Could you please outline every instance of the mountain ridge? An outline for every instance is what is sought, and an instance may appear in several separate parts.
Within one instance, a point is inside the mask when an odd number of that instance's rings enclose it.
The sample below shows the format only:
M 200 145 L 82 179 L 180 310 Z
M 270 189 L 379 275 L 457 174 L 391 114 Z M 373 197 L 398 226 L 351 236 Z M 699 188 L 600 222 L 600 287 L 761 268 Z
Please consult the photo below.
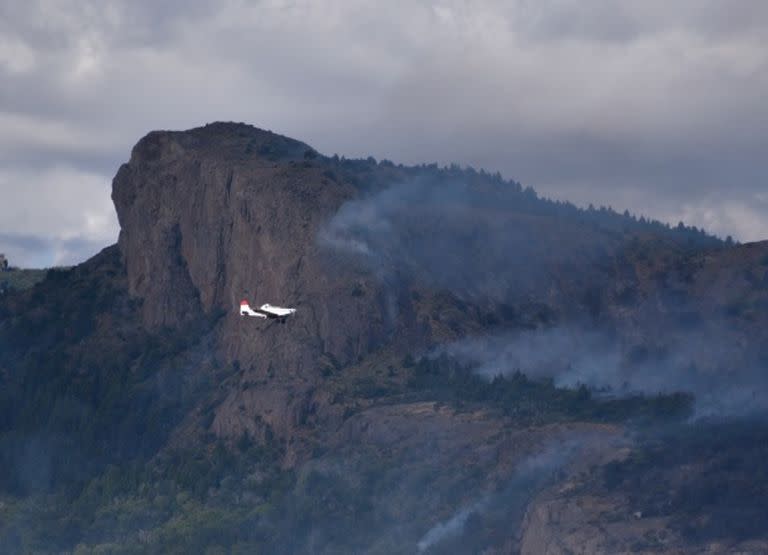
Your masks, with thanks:
M 0 373 L 3 389 L 0 434 L 8 473 L 2 486 L 16 515 L 31 510 L 24 501 L 44 492 L 61 494 L 60 523 L 72 518 L 70 504 L 87 516 L 78 537 L 59 534 L 56 545 L 89 548 L 128 538 L 153 551 L 203 545 L 285 552 L 413 552 L 418 544 L 436 553 L 451 552 L 450 541 L 438 540 L 439 523 L 467 506 L 476 517 L 451 537 L 465 548 L 503 552 L 537 544 L 520 528 L 527 504 L 538 491 L 521 487 L 520 471 L 543 489 L 591 461 L 600 468 L 639 447 L 626 430 L 683 422 L 694 411 L 760 410 L 764 406 L 749 395 L 763 385 L 760 369 L 768 351 L 768 242 L 733 246 L 692 228 L 673 228 L 603 209 L 589 210 L 538 198 L 533 190 L 482 171 L 324 157 L 304 143 L 243 124 L 217 123 L 187 131 L 154 131 L 140 140 L 113 180 L 113 198 L 121 227 L 118 243 L 76 268 L 50 271 L 43 283 L 0 299 Z M 297 307 L 296 317 L 283 327 L 241 318 L 236 310 L 242 298 Z M 117 530 L 95 516 L 121 498 L 137 508 Z M 41 539 L 0 528 L 0 536 L 25 550 Z M 195 523 L 203 515 L 217 523 L 210 528 L 175 530 L 173 522 Z M 571 439 L 573 460 L 548 456 Z M 159 510 L 153 503 L 170 491 L 177 500 Z M 502 377 L 482 376 L 482 368 L 500 368 Z M 24 470 L 32 459 L 42 471 L 31 476 Z M 471 341 L 485 337 L 491 341 L 480 348 Z

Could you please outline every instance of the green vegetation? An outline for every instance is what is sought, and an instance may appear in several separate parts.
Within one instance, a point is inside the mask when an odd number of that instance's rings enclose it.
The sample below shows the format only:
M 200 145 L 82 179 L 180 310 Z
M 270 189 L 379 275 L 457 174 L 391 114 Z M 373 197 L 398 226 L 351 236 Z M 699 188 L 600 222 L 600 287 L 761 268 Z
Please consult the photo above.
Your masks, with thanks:
M 11 268 L 6 271 L 0 271 L 0 294 L 11 291 L 20 291 L 29 289 L 41 281 L 46 277 L 48 270 L 44 269 L 25 269 Z
M 252 554 L 263 541 L 255 537 L 250 524 L 270 511 L 280 494 L 290 488 L 292 477 L 278 467 L 285 447 L 277 443 L 241 441 L 234 447 L 210 439 L 204 414 L 199 434 L 206 439 L 192 447 L 168 447 L 168 436 L 186 414 L 205 399 L 211 408 L 216 403 L 214 383 L 224 383 L 239 369 L 215 366 L 208 358 L 205 338 L 216 318 L 178 330 L 144 331 L 137 318 L 138 304 L 126 294 L 125 277 L 116 248 L 112 247 L 82 267 L 48 271 L 43 285 L 0 298 L 0 412 L 0 551 L 11 553 L 191 553 L 208 547 Z
M 148 458 L 164 445 L 171 430 L 210 387 L 211 379 L 225 379 L 231 368 L 212 368 L 194 348 L 208 332 L 211 322 L 202 322 L 194 328 L 148 333 L 136 321 L 137 304 L 126 295 L 117 249 L 110 249 L 91 262 L 92 267 L 48 271 L 44 286 L 4 297 L 0 303 L 0 351 L 5 355 L 0 365 L 14 372 L 0 372 L 0 462 L 5 470 L 0 475 L 0 491 L 18 495 L 53 492 L 62 487 L 75 492 L 110 465 L 121 466 L 130 461 Z
M 270 534 L 269 520 L 281 498 L 294 483 L 294 476 L 281 470 L 277 463 L 283 451 L 279 445 L 255 446 L 237 454 L 217 442 L 207 451 L 178 450 L 165 453 L 146 464 L 136 461 L 119 467 L 110 465 L 76 492 L 60 490 L 53 494 L 28 496 L 23 499 L 0 496 L 0 544 L 11 552 L 58 552 L 63 549 L 81 553 L 189 553 L 221 549 L 225 552 L 257 553 Z
M 410 389 L 421 392 L 430 398 L 462 408 L 469 404 L 481 404 L 495 408 L 518 423 L 528 425 L 560 421 L 634 422 L 639 425 L 664 420 L 681 420 L 691 415 L 693 396 L 681 393 L 648 397 L 638 396 L 615 399 L 596 399 L 585 385 L 575 389 L 557 388 L 551 379 L 533 380 L 518 372 L 508 376 L 497 376 L 490 381 L 480 376 L 470 367 L 460 364 L 444 355 L 436 358 L 423 357 L 416 364 L 411 359 L 403 361 L 403 366 L 412 368 L 408 385 Z
M 656 220 L 636 216 L 628 212 L 618 213 L 613 208 L 604 206 L 597 207 L 590 205 L 586 210 L 566 201 L 552 200 L 539 196 L 534 189 L 513 180 L 505 180 L 499 172 L 493 174 L 469 166 L 463 168 L 456 164 L 440 167 L 435 163 L 412 166 L 396 165 L 387 160 L 376 161 L 373 157 L 351 159 L 334 155 L 330 157 L 317 157 L 323 166 L 344 181 L 364 190 L 376 190 L 395 183 L 401 183 L 407 180 L 429 180 L 439 183 L 464 183 L 470 186 L 478 185 L 486 187 L 490 184 L 501 186 L 506 204 L 515 199 L 508 207 L 522 214 L 548 216 L 560 221 L 569 222 L 577 221 L 617 237 L 628 235 L 647 238 L 652 236 L 675 245 L 682 250 L 688 251 L 703 248 L 721 248 L 734 246 L 734 241 L 726 242 L 694 226 L 687 226 L 681 222 L 674 227 Z

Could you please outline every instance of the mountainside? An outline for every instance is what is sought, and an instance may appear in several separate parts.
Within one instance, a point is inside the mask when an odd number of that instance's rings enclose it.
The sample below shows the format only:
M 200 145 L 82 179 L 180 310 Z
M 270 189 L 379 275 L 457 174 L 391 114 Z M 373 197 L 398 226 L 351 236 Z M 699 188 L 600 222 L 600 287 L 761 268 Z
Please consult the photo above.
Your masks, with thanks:
M 4 294 L 10 291 L 24 289 L 31 287 L 40 281 L 45 277 L 45 270 L 9 268 L 5 270 L 0 269 L 0 295 Z
M 732 460 L 760 457 L 768 344 L 768 242 L 736 246 L 682 225 L 675 228 L 603 208 L 586 210 L 540 198 L 529 188 L 477 170 L 326 157 L 300 142 L 242 124 L 217 123 L 184 132 L 152 132 L 139 141 L 113 181 L 113 198 L 121 227 L 119 242 L 76 268 L 52 271 L 35 288 L 0 296 L 0 458 L 9 470 L 0 480 L 0 541 L 12 552 L 177 552 L 362 553 L 539 553 L 698 552 L 760 551 L 766 542 L 763 510 L 747 499 L 768 483 L 762 474 L 748 487 L 730 487 L 739 518 L 718 516 L 716 503 L 693 508 L 677 499 L 638 498 L 637 479 L 654 475 L 670 487 L 698 491 L 705 483 L 742 484 L 747 467 Z M 297 307 L 286 325 L 238 316 L 240 299 Z M 697 448 L 675 453 L 658 469 L 646 460 L 685 440 Z M 717 451 L 731 453 L 717 469 L 703 428 L 716 430 Z M 734 444 L 722 429 L 742 430 Z

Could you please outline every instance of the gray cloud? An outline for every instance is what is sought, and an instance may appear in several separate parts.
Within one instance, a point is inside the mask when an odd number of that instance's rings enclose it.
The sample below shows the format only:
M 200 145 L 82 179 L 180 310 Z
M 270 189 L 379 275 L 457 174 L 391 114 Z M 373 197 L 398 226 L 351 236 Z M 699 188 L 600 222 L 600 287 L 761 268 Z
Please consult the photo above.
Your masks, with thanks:
M 78 170 L 72 167 L 60 166 L 35 168 L 34 163 L 28 168 L 0 169 L 0 191 L 4 197 L 0 207 L 0 251 L 8 255 L 12 264 L 24 267 L 46 267 L 54 265 L 72 264 L 86 259 L 117 239 L 118 230 L 117 221 L 109 196 L 108 179 L 105 175 Z
M 766 237 L 767 206 L 754 200 L 765 188 L 766 173 L 761 148 L 768 140 L 768 115 L 762 105 L 768 89 L 768 5 L 752 0 L 731 4 L 713 0 L 650 1 L 560 0 L 471 3 L 452 1 L 378 3 L 228 0 L 217 3 L 71 0 L 56 2 L 0 2 L 0 171 L 44 172 L 60 164 L 104 177 L 102 196 L 108 197 L 109 177 L 126 158 L 133 143 L 150 129 L 191 127 L 217 119 L 245 121 L 303 139 L 324 152 L 360 156 L 371 154 L 404 162 L 456 162 L 499 171 L 545 193 L 579 202 L 605 203 L 673 221 L 679 217 L 746 240 Z M 0 191 L 1 202 L 21 206 L 5 184 Z
M 104 241 L 91 240 L 81 236 L 64 239 L 53 237 L 43 237 L 36 235 L 10 234 L 0 232 L 0 251 L 7 255 L 12 266 L 33 267 L 41 267 L 64 266 L 76 264 L 88 258 L 103 248 Z

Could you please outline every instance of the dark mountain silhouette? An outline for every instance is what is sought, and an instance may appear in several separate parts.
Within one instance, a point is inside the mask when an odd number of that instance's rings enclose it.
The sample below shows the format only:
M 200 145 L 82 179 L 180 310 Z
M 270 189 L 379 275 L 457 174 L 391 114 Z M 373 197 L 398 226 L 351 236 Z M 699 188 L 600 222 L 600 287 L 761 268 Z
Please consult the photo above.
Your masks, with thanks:
M 52 270 L 33 288 L 0 296 L 0 456 L 7 471 L 0 478 L 0 540 L 8 552 L 104 549 L 117 552 L 262 551 L 280 553 L 542 552 L 545 537 L 559 537 L 550 553 L 576 552 L 583 538 L 566 532 L 574 503 L 600 521 L 599 495 L 626 511 L 626 524 L 611 542 L 597 539 L 591 552 L 618 552 L 659 527 L 672 531 L 642 549 L 695 550 L 719 541 L 728 549 L 767 545 L 759 527 L 734 524 L 763 520 L 762 508 L 744 501 L 737 518 L 703 508 L 683 527 L 690 505 L 673 504 L 652 521 L 632 515 L 636 484 L 630 478 L 654 472 L 631 459 L 692 434 L 686 419 L 707 416 L 717 428 L 721 451 L 738 457 L 751 436 L 744 430 L 733 446 L 722 436 L 724 426 L 761 433 L 768 340 L 768 243 L 733 245 L 699 230 L 541 198 L 530 188 L 472 168 L 421 166 L 323 156 L 304 143 L 243 124 L 216 123 L 184 132 L 152 132 L 139 141 L 113 181 L 113 197 L 121 227 L 119 243 L 73 269 Z M 297 314 L 284 326 L 239 317 L 241 298 L 297 307 Z M 701 482 L 742 477 L 743 466 L 705 468 L 683 485 L 695 490 Z M 708 456 L 697 427 L 693 448 L 667 464 L 694 467 Z M 737 508 L 751 490 L 734 488 L 729 505 Z M 567 499 L 555 496 L 579 472 L 580 480 Z M 602 486 L 601 472 L 620 473 L 621 479 Z M 563 506 L 561 523 L 549 517 Z M 674 488 L 675 473 L 663 475 Z

